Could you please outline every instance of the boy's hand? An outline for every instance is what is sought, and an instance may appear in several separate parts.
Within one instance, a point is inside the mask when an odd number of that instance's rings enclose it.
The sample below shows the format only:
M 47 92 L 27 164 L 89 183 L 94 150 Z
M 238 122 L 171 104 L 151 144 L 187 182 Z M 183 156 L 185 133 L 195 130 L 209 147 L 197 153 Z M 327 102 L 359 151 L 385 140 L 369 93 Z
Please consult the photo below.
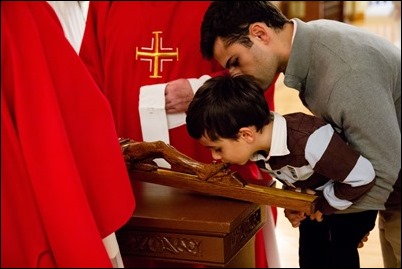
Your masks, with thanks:
M 286 209 L 284 210 L 285 216 L 290 222 L 292 226 L 292 227 L 296 228 L 300 226 L 301 221 L 303 221 L 306 217 L 305 213 L 301 211 L 292 210 L 288 209 Z
M 368 237 L 370 233 L 367 233 L 362 239 L 359 243 L 358 246 L 358 248 L 362 248 L 364 245 L 364 243 L 368 241 Z
M 321 222 L 323 220 L 323 216 L 322 212 L 321 212 L 317 210 L 317 211 L 310 215 L 310 219 L 312 220 L 316 220 L 317 222 Z

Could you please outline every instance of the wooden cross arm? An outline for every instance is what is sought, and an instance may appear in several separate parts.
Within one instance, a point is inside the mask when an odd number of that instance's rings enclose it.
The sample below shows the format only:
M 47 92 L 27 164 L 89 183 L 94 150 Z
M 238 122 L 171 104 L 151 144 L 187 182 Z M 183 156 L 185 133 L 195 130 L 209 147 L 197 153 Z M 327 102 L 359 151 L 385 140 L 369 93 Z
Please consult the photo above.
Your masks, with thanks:
M 273 186 L 266 186 L 249 183 L 248 182 L 242 185 L 224 184 L 214 181 L 209 181 L 201 180 L 195 175 L 170 170 L 170 169 L 159 168 L 153 171 L 130 170 L 129 173 L 131 180 L 147 182 L 183 189 L 230 198 L 251 202 L 258 204 L 263 204 L 300 211 L 310 214 L 315 213 L 315 204 L 318 197 L 312 194 L 300 193 L 289 190 L 280 189 Z

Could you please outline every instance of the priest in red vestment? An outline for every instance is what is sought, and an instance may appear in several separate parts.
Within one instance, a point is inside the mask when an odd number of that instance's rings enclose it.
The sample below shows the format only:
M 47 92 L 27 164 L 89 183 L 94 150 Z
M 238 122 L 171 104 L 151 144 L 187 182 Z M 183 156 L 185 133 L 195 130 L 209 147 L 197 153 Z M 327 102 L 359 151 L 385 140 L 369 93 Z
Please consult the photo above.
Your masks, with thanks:
M 94 268 L 113 267 L 103 240 L 112 234 L 129 220 L 135 208 L 135 202 L 116 132 L 110 105 L 65 37 L 55 13 L 46 2 L 1 1 L 1 196 L 1 267 L 11 268 L 44 267 Z
M 119 137 L 126 137 L 139 141 L 150 141 L 161 140 L 172 145 L 181 152 L 201 162 L 210 163 L 212 159 L 210 152 L 187 134 L 185 123 L 185 110 L 180 113 L 166 113 L 164 96 L 167 92 L 166 85 L 181 78 L 185 78 L 194 92 L 208 78 L 223 70 L 217 62 L 203 59 L 199 47 L 201 22 L 210 1 L 90 1 L 85 31 L 79 54 L 90 71 L 111 105 Z M 261 231 L 257 236 L 257 267 L 267 267 L 264 243 Z M 257 174 L 253 174 L 250 167 L 237 168 L 244 177 L 261 177 Z M 274 85 L 266 94 L 270 107 L 273 108 Z M 271 226 L 270 237 L 264 240 L 273 242 L 276 248 L 275 234 Z M 272 267 L 276 266 L 277 262 L 272 262 Z M 254 172 L 259 173 L 258 167 Z

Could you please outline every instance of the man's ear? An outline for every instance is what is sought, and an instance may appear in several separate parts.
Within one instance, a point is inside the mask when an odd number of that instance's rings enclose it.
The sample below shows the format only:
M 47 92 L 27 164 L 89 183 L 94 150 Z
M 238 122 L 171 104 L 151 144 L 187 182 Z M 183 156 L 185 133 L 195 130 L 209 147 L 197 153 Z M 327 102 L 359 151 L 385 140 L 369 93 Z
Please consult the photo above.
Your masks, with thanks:
M 253 142 L 255 138 L 254 134 L 255 132 L 249 127 L 241 127 L 239 131 L 239 139 L 243 139 L 244 140 L 248 143 L 249 143 Z
M 262 41 L 268 41 L 269 39 L 268 31 L 267 27 L 264 23 L 256 22 L 258 23 L 254 23 L 250 24 L 249 28 L 249 32 L 251 36 Z

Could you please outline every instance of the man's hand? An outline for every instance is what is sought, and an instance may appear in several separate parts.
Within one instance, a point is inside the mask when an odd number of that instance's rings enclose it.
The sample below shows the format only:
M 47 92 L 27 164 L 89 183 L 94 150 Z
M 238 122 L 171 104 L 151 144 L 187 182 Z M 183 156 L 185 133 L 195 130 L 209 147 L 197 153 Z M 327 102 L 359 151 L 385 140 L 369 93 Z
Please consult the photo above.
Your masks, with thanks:
M 194 96 L 193 91 L 189 82 L 187 79 L 178 79 L 176 80 L 170 81 L 167 85 L 165 89 L 165 105 L 166 113 L 170 114 L 171 113 L 179 113 L 186 112 L 190 103 Z
M 305 213 L 301 211 L 292 210 L 288 209 L 286 209 L 284 210 L 285 216 L 290 222 L 292 226 L 292 227 L 296 228 L 300 226 L 301 221 L 303 221 L 306 217 Z

